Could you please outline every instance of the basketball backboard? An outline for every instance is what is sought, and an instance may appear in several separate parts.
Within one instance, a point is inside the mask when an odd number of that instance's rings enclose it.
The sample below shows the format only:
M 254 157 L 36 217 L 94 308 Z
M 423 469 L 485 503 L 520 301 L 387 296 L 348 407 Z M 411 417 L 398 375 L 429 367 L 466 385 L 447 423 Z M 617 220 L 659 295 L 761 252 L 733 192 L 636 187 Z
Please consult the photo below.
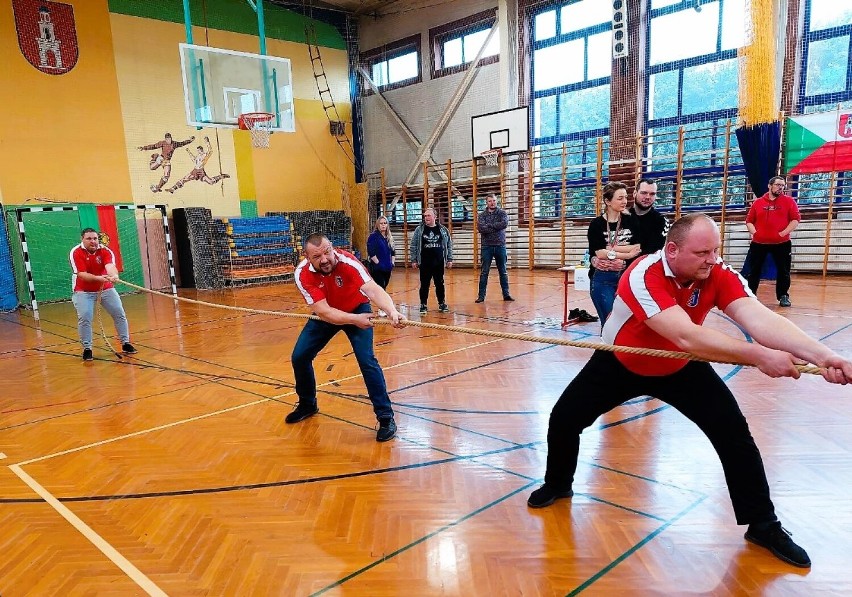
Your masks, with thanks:
M 290 59 L 180 43 L 180 50 L 187 123 L 192 126 L 203 127 L 238 128 L 238 119 L 241 114 L 253 112 L 267 112 L 275 114 L 272 131 L 295 132 Z
M 471 117 L 471 124 L 472 158 L 480 157 L 482 152 L 494 149 L 501 149 L 504 154 L 527 151 L 529 147 L 529 118 L 527 106 L 506 110 Z

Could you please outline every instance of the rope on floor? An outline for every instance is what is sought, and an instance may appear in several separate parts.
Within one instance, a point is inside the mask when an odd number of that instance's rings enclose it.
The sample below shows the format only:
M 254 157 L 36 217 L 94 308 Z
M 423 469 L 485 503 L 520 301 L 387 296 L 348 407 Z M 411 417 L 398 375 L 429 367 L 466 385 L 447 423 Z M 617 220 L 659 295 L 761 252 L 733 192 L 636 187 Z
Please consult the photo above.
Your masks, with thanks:
M 404 323 L 405 327 L 416 327 L 456 333 L 512 340 L 518 340 L 546 344 L 655 357 L 681 359 L 699 362 L 715 363 L 753 367 L 752 363 L 741 361 L 729 361 L 705 359 L 687 352 L 625 346 L 536 336 L 460 326 L 439 324 L 405 319 Z M 135 289 L 172 300 L 216 308 L 253 314 L 260 314 L 291 318 L 321 320 L 318 316 L 305 314 L 232 306 L 208 302 L 176 296 L 145 288 L 123 280 L 118 280 L 118 282 Z M 795 365 L 801 373 L 821 375 L 822 369 L 812 365 Z M 379 325 L 392 325 L 388 318 L 374 318 L 373 323 Z

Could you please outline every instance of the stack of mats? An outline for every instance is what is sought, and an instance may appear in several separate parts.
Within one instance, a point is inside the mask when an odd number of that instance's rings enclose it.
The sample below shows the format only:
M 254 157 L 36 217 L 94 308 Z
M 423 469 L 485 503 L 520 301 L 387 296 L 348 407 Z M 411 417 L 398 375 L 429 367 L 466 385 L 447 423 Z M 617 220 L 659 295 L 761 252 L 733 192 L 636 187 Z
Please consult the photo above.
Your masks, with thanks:
M 217 262 L 214 246 L 214 232 L 212 215 L 210 209 L 195 207 L 185 209 L 190 244 L 193 260 L 193 266 L 196 289 L 217 289 L 222 288 L 224 284 Z
M 223 277 L 227 283 L 246 282 L 256 283 L 281 279 L 294 271 L 298 256 L 290 222 L 287 218 L 279 216 L 222 219 L 215 222 L 216 232 L 216 245 Z
M 283 216 L 291 220 L 296 237 L 296 244 L 300 247 L 304 239 L 315 233 L 325 234 L 335 247 L 350 251 L 352 246 L 352 219 L 342 211 L 324 210 L 313 210 L 300 212 L 271 212 L 267 215 Z

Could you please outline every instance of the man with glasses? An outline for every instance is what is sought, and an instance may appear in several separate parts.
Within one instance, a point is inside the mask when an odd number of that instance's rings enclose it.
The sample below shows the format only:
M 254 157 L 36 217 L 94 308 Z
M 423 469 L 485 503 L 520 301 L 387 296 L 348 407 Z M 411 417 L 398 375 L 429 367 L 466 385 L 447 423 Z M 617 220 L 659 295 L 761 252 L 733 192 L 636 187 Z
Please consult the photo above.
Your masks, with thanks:
M 746 226 L 751 236 L 751 242 L 749 250 L 749 265 L 748 286 L 756 296 L 765 259 L 768 254 L 772 255 L 777 271 L 776 296 L 780 306 L 785 307 L 791 306 L 789 295 L 792 254 L 792 245 L 790 234 L 798 225 L 801 218 L 796 202 L 791 196 L 784 194 L 786 187 L 786 180 L 780 176 L 774 176 L 769 181 L 769 191 L 753 203 L 746 217 Z

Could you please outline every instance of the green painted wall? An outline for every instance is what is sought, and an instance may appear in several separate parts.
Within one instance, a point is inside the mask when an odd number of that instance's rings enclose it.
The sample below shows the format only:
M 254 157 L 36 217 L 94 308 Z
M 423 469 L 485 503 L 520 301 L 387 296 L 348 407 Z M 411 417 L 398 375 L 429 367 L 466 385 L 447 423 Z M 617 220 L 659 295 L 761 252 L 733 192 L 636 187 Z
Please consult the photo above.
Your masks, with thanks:
M 190 0 L 190 11 L 193 25 L 195 26 L 258 36 L 257 15 L 246 0 Z M 345 41 L 339 32 L 331 25 L 273 5 L 266 2 L 264 6 L 265 33 L 267 38 L 306 43 L 305 25 L 309 23 L 313 24 L 319 46 L 345 50 L 346 46 Z M 113 13 L 179 23 L 185 23 L 183 0 L 109 0 L 109 10 Z M 194 39 L 195 43 L 204 45 L 204 39 Z

